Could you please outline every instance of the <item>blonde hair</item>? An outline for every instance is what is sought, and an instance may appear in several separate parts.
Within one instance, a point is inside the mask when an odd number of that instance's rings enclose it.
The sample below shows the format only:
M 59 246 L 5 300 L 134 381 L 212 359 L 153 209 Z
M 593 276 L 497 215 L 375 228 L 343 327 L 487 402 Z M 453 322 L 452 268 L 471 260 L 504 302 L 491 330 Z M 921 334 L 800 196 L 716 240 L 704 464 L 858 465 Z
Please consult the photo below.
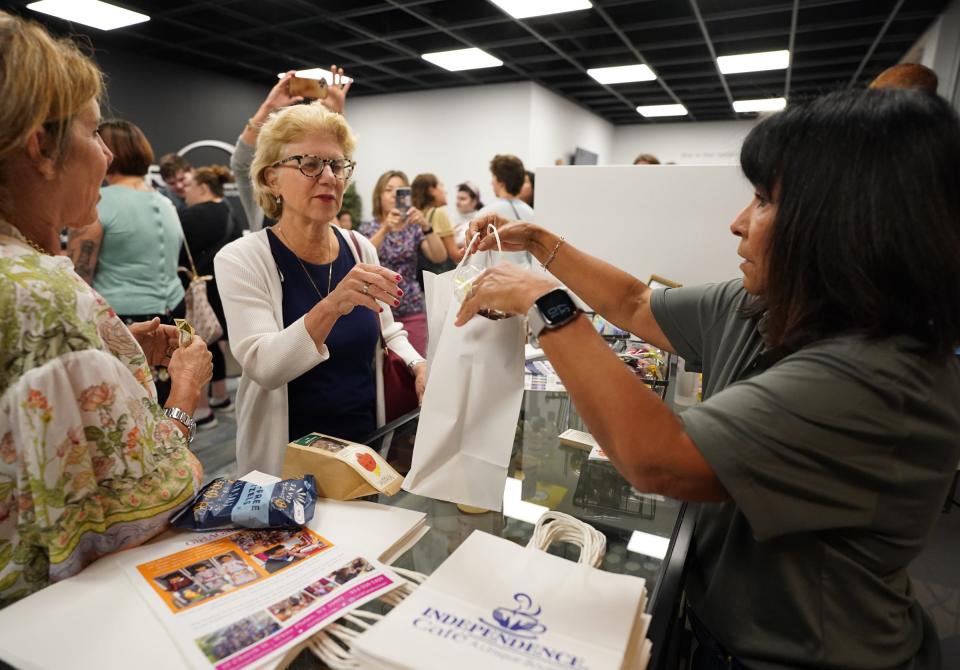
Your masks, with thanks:
M 258 201 L 266 216 L 273 218 L 278 218 L 282 210 L 266 181 L 266 170 L 279 160 L 286 158 L 284 154 L 286 146 L 311 135 L 326 135 L 334 138 L 347 158 L 351 157 L 356 145 L 356 138 L 343 116 L 325 109 L 320 102 L 316 102 L 309 105 L 294 105 L 273 113 L 263 125 L 258 136 L 255 156 L 251 165 L 251 179 Z
M 37 24 L 0 11 L 0 90 L 4 91 L 0 99 L 0 166 L 18 150 L 25 146 L 30 135 L 42 127 L 53 137 L 57 158 L 62 159 L 65 154 L 71 121 L 91 100 L 99 99 L 103 89 L 102 74 L 95 64 L 69 39 L 56 40 Z M 6 203 L 6 193 L 0 196 L 0 203 Z

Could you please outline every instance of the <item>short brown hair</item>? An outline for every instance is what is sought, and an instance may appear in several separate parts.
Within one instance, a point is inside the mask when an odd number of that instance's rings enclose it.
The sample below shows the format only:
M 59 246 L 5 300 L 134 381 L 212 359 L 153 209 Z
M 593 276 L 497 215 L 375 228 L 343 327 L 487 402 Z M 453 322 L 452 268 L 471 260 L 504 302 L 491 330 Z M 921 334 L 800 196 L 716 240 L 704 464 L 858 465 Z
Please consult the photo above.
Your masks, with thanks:
M 639 154 L 635 159 L 633 163 L 634 165 L 641 164 L 647 164 L 656 165 L 661 164 L 659 160 L 655 155 L 651 154 L 643 153 L 645 154 Z
M 4 91 L 0 99 L 0 165 L 6 162 L 14 152 L 24 147 L 30 135 L 42 127 L 53 139 L 57 158 L 62 159 L 66 152 L 70 126 L 75 116 L 92 100 L 99 99 L 103 89 L 102 74 L 93 61 L 80 51 L 76 44 L 67 39 L 55 40 L 39 25 L 0 11 L 0 90 Z M 8 194 L 3 192 L 0 196 L 0 208 L 5 208 Z
M 412 205 L 419 209 L 423 209 L 434 205 L 434 198 L 429 189 L 438 187 L 438 179 L 433 173 L 424 173 L 416 176 L 411 185 L 411 195 Z
M 193 166 L 184 158 L 180 155 L 176 153 L 167 153 L 160 158 L 159 163 L 160 174 L 163 179 L 167 180 L 175 177 L 177 173 L 183 171 L 185 172 L 193 170 Z
M 938 86 L 938 78 L 935 72 L 926 66 L 915 63 L 900 63 L 889 68 L 880 73 L 869 85 L 870 89 L 887 88 L 896 88 L 917 89 L 936 94 Z
M 409 186 L 410 183 L 408 178 L 404 172 L 396 170 L 390 170 L 381 174 L 374 187 L 372 199 L 372 210 L 374 219 L 378 221 L 382 221 L 384 214 L 381 202 L 381 196 L 386 187 L 387 183 L 394 177 L 399 177 L 405 186 Z
M 100 126 L 99 131 L 103 141 L 113 154 L 114 158 L 109 167 L 108 174 L 118 174 L 126 176 L 142 176 L 146 175 L 154 159 L 154 155 L 151 145 L 139 127 L 129 121 L 117 119 L 112 119 L 103 122 Z
M 517 157 L 513 155 L 502 155 L 498 154 L 491 160 L 490 167 L 491 172 L 495 178 L 503 184 L 509 194 L 515 196 L 519 193 L 523 186 L 525 175 L 525 169 L 521 160 Z
M 193 181 L 198 184 L 206 185 L 214 196 L 220 198 L 224 197 L 224 184 L 234 182 L 234 176 L 228 167 L 221 165 L 213 165 L 197 168 L 193 172 Z

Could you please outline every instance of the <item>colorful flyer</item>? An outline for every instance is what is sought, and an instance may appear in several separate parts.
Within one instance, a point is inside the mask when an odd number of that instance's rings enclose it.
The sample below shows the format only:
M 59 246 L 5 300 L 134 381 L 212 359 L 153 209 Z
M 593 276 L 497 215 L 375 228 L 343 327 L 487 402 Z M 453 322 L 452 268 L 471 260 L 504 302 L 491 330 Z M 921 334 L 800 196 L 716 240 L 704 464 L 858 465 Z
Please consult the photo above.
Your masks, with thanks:
M 216 532 L 202 535 L 181 535 L 119 556 L 129 578 L 165 627 L 192 668 L 231 670 L 257 666 L 276 658 L 329 623 L 365 603 L 397 587 L 399 580 L 390 570 L 304 527 L 293 530 L 266 529 Z

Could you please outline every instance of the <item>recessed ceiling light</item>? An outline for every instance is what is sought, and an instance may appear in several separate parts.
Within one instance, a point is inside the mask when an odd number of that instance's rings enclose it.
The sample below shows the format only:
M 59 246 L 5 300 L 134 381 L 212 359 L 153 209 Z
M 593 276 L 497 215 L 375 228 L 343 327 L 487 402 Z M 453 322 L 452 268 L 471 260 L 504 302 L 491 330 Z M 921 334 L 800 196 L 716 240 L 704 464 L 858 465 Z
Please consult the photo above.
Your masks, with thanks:
M 587 70 L 587 74 L 602 84 L 613 84 L 656 80 L 656 76 L 648 66 L 643 64 L 636 65 L 618 66 L 598 68 L 591 68 Z
M 778 98 L 758 99 L 733 101 L 733 107 L 737 113 L 750 112 L 778 111 L 783 109 L 786 105 L 786 99 L 782 97 Z
M 726 74 L 783 69 L 788 67 L 790 59 L 790 52 L 786 50 L 751 53 L 718 57 L 717 62 L 721 73 Z
M 513 17 L 518 19 L 562 13 L 592 8 L 592 3 L 588 0 L 489 0 L 494 4 Z
M 502 61 L 477 48 L 463 49 L 422 54 L 421 58 L 450 71 L 457 71 L 482 68 L 502 66 Z
M 89 26 L 103 30 L 111 30 L 151 20 L 149 16 L 98 0 L 41 0 L 27 5 L 29 9 L 69 21 Z
M 308 79 L 325 80 L 329 84 L 333 83 L 330 69 L 316 68 L 295 71 L 295 75 L 299 78 Z M 342 83 L 350 83 L 354 80 L 350 77 L 342 76 Z M 282 72 L 277 75 L 278 79 L 283 77 L 286 73 Z
M 637 106 L 636 111 L 646 118 L 677 116 L 684 116 L 689 113 L 683 104 L 669 104 L 665 105 Z

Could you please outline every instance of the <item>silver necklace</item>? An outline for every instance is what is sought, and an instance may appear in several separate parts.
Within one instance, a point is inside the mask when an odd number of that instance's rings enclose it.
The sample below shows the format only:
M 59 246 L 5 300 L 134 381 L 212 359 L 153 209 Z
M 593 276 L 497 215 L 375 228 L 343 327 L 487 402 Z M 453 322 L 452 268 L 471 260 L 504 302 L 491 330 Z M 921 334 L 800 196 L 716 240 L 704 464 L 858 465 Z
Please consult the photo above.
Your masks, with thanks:
M 281 229 L 277 226 L 276 230 L 280 235 L 288 248 L 297 260 L 311 284 L 320 298 L 321 300 L 330 294 L 332 286 L 332 269 L 335 258 L 331 260 L 329 264 L 327 292 L 325 297 L 320 291 L 312 276 L 300 258 L 292 249 L 285 235 Z

